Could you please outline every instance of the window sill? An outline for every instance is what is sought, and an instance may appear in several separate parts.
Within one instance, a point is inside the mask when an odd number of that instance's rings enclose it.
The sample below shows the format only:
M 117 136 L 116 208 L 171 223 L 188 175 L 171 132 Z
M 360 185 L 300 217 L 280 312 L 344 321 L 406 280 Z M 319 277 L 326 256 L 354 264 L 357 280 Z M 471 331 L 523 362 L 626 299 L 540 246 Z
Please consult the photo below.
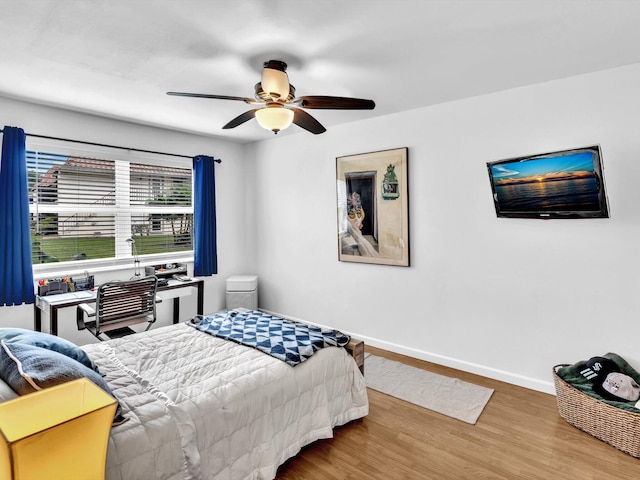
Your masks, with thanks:
M 115 271 L 130 270 L 134 270 L 134 260 L 132 256 L 127 258 L 111 259 L 89 261 L 69 262 L 42 264 L 34 265 L 33 270 L 34 280 L 59 277 L 84 275 L 88 273 L 91 274 Z M 144 267 L 153 265 L 171 263 L 193 263 L 194 260 L 193 251 L 179 252 L 181 253 L 150 255 L 140 257 L 140 269 L 144 272 Z

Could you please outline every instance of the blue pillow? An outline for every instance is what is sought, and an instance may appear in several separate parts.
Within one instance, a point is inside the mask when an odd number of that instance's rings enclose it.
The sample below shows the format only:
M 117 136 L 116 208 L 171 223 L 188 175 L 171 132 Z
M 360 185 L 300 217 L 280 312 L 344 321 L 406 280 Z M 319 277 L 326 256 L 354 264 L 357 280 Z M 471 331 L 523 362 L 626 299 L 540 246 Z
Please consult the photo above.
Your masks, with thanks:
M 57 385 L 76 379 L 86 377 L 110 395 L 115 398 L 110 388 L 100 374 L 86 367 L 79 362 L 58 352 L 35 346 L 17 343 L 7 343 L 0 339 L 0 378 L 10 386 L 18 395 L 25 395 L 49 387 Z M 114 426 L 127 420 L 122 416 L 122 410 L 119 401 L 114 419 Z
M 19 328 L 0 328 L 0 340 L 3 340 L 7 343 L 17 343 L 36 346 L 60 353 L 79 362 L 98 373 L 100 373 L 98 368 L 85 351 L 80 348 L 71 342 L 63 338 L 45 333 Z
M 9 400 L 13 399 L 18 397 L 18 396 L 15 391 L 12 390 L 4 381 L 0 380 L 0 403 Z

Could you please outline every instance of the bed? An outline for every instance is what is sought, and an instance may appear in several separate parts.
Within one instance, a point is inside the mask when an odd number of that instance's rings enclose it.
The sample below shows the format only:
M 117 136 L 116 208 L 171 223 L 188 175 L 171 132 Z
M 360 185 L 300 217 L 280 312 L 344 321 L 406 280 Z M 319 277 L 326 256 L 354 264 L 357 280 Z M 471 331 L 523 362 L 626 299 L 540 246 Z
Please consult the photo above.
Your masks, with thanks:
M 122 338 L 82 347 L 97 366 L 121 406 L 127 422 L 112 428 L 108 447 L 106 476 L 107 480 L 248 479 L 274 479 L 279 465 L 299 452 L 302 447 L 319 439 L 333 437 L 333 428 L 368 414 L 368 403 L 364 379 L 354 360 L 344 348 L 323 348 L 295 367 L 255 349 L 213 336 L 185 324 L 177 324 Z

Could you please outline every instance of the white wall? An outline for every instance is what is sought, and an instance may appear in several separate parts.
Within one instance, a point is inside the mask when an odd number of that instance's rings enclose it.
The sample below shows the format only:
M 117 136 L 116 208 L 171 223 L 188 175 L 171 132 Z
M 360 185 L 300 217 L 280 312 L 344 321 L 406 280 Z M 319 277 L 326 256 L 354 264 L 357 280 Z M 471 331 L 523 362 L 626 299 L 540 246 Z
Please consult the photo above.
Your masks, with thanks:
M 245 189 L 244 173 L 246 166 L 243 145 L 215 139 L 132 124 L 8 99 L 0 97 L 0 126 L 4 125 L 21 127 L 28 133 L 66 138 L 185 155 L 207 154 L 223 160 L 216 167 L 216 190 L 218 231 L 218 274 L 205 280 L 204 313 L 218 310 L 225 307 L 225 282 L 228 275 L 250 273 L 255 262 L 244 235 L 237 232 L 244 230 L 246 202 L 242 193 Z M 33 328 L 33 306 L 23 306 L 0 307 L 0 327 Z M 75 324 L 75 308 L 69 308 L 60 312 L 59 325 L 61 335 L 79 344 L 89 343 L 95 340 L 88 332 L 77 332 Z M 129 270 L 104 272 L 96 275 L 97 282 L 115 279 L 129 278 L 133 273 L 133 268 Z M 195 291 L 192 296 L 181 301 L 181 320 L 195 315 Z M 159 324 L 171 324 L 172 302 L 166 301 L 158 306 Z M 48 315 L 43 315 L 44 328 L 48 329 Z M 192 166 L 190 159 L 179 159 L 188 167 Z
M 333 128 L 319 136 L 303 133 L 278 137 L 245 147 L 225 141 L 136 125 L 0 98 L 0 125 L 20 126 L 27 132 L 192 155 L 203 153 L 224 159 L 217 169 L 219 274 L 206 281 L 205 312 L 224 307 L 224 283 L 229 274 L 258 273 L 261 308 L 339 328 L 367 340 L 370 344 L 551 393 L 551 367 L 614 350 L 640 369 L 638 269 L 640 146 L 636 116 L 640 108 L 640 64 L 621 68 L 454 102 Z M 410 232 L 411 268 L 337 262 L 335 190 L 335 157 L 404 146 L 409 147 Z M 504 158 L 594 144 L 602 145 L 611 219 L 530 221 L 495 217 L 485 162 Z M 0 326 L 32 326 L 32 306 L 0 307 Z M 61 334 L 80 344 L 92 341 L 91 335 L 76 331 L 72 308 L 61 317 Z M 171 301 L 161 305 L 161 322 L 169 323 Z M 194 314 L 194 301 L 184 301 L 183 317 Z M 131 272 L 113 272 L 126 277 Z
M 260 284 L 260 307 L 341 329 L 381 347 L 551 393 L 551 367 L 615 351 L 640 368 L 639 274 L 640 202 L 640 140 L 637 114 L 640 110 L 640 63 L 630 66 L 425 108 L 386 117 L 329 128 L 325 135 L 298 134 L 278 137 L 250 146 L 256 184 L 251 215 Z M 335 190 L 335 157 L 406 146 L 409 150 L 410 242 L 411 268 L 337 262 Z M 496 218 L 485 162 L 597 143 L 602 147 L 611 218 L 580 220 L 525 220 Z

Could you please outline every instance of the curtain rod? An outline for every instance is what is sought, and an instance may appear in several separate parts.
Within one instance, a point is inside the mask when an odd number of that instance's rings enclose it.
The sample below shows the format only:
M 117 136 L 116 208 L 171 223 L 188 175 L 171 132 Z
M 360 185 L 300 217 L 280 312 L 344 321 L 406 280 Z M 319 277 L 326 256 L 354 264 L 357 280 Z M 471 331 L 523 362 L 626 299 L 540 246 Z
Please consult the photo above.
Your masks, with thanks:
M 155 151 L 134 148 L 105 144 L 76 140 L 50 136 L 39 135 L 35 134 L 25 133 L 26 136 L 51 140 L 65 141 L 67 142 L 83 144 L 95 146 L 113 148 L 117 149 L 133 151 L 142 153 L 146 153 L 163 155 L 184 158 L 193 159 L 192 156 Z M 221 159 L 212 159 L 217 163 L 221 163 Z M 4 132 L 0 129 L 0 133 Z

